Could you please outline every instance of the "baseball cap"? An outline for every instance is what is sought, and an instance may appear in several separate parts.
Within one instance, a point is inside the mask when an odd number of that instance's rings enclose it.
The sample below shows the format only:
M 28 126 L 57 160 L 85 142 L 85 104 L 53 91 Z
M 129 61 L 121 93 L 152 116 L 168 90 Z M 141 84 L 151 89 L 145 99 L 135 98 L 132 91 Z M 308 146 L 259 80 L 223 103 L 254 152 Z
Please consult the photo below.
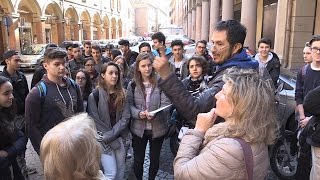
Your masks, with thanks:
M 19 51 L 13 50 L 9 50 L 7 51 L 3 54 L 3 58 L 4 60 L 7 59 L 11 58 L 12 56 L 20 54 L 17 52 Z

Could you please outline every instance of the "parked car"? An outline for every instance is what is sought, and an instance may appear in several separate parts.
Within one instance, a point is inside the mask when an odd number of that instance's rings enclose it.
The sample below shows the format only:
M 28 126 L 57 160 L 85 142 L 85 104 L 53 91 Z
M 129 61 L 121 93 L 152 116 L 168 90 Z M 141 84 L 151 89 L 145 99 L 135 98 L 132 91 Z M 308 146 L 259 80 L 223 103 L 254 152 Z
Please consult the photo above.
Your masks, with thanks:
M 58 47 L 57 45 L 53 44 L 34 44 L 26 48 L 21 51 L 21 58 L 20 67 L 21 69 L 34 70 L 42 63 L 44 55 L 45 50 L 49 47 Z
M 187 45 L 195 43 L 194 41 L 190 39 L 185 35 L 167 35 L 166 38 L 166 47 L 170 47 L 173 40 L 180 40 L 185 44 L 183 45 Z

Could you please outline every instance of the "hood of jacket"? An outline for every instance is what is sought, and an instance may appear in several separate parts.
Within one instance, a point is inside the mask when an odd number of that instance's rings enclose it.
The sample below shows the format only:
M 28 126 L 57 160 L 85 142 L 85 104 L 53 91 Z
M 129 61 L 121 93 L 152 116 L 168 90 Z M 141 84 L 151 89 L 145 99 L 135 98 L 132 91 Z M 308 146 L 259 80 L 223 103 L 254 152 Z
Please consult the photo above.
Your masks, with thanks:
M 228 60 L 223 63 L 224 64 L 218 65 L 217 64 L 216 71 L 213 73 L 219 73 L 219 72 L 224 70 L 230 67 L 246 68 L 257 69 L 258 69 L 259 65 L 258 61 L 257 61 L 249 56 L 246 52 L 244 48 L 240 53 L 236 54 Z

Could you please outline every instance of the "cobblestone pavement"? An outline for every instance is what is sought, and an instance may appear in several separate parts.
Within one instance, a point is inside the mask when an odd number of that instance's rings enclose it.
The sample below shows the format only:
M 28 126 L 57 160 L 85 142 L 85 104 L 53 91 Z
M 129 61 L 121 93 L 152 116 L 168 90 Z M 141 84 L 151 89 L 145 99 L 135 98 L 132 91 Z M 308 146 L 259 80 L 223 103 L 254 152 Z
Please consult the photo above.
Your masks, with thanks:
M 173 168 L 172 163 L 174 158 L 170 150 L 169 141 L 170 140 L 165 140 L 161 151 L 160 160 L 160 165 L 156 180 L 173 180 Z M 30 175 L 30 180 L 44 180 L 43 171 L 39 158 L 39 157 L 33 148 L 30 141 L 29 141 L 27 145 L 26 157 L 27 165 L 31 167 L 36 167 L 37 169 L 37 173 Z M 129 158 L 127 158 L 126 179 L 132 180 L 136 180 L 135 179 L 132 167 L 133 163 L 133 157 Z M 149 146 L 147 146 L 144 168 L 144 180 L 148 180 L 149 154 L 148 156 L 149 150 Z M 278 180 L 278 179 L 270 170 L 265 180 Z M 132 148 L 128 151 L 132 154 Z

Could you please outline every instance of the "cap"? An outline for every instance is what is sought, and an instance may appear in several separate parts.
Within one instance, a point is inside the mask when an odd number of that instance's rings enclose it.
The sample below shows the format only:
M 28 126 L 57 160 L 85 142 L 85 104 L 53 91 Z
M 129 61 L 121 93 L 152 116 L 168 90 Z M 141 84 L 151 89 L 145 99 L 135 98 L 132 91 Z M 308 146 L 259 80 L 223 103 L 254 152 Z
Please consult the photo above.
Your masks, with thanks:
M 20 54 L 17 52 L 19 51 L 14 50 L 11 50 L 7 51 L 3 54 L 3 58 L 4 60 L 7 59 L 11 58 L 12 56 Z
M 113 49 L 115 47 L 111 44 L 107 44 L 105 47 L 105 49 Z

